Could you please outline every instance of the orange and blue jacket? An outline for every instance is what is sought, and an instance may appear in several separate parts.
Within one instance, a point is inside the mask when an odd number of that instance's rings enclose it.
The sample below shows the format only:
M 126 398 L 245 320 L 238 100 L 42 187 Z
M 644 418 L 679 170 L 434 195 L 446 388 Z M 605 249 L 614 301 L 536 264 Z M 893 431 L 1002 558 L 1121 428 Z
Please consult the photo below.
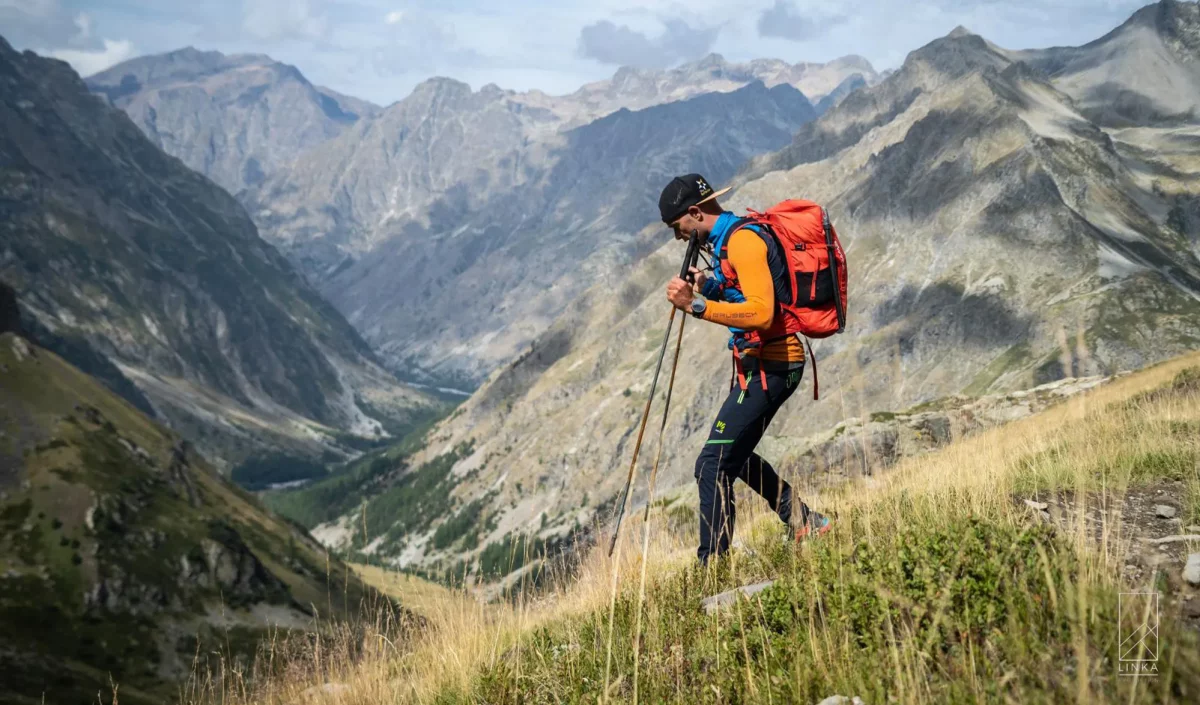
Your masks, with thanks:
M 768 247 L 764 238 L 752 230 L 741 228 L 730 234 L 725 243 L 725 256 L 737 275 L 737 288 L 741 301 L 718 300 L 709 292 L 711 287 L 706 286 L 706 298 L 710 299 L 702 318 L 735 329 L 765 331 L 770 328 L 776 316 L 782 315 L 776 301 L 776 285 L 768 260 Z M 746 355 L 768 361 L 803 362 L 805 358 L 803 345 L 795 334 L 767 342 L 760 348 L 747 348 Z M 729 227 L 733 221 L 722 223 L 719 218 L 715 231 L 723 225 Z M 733 214 L 725 213 L 721 219 L 734 218 Z

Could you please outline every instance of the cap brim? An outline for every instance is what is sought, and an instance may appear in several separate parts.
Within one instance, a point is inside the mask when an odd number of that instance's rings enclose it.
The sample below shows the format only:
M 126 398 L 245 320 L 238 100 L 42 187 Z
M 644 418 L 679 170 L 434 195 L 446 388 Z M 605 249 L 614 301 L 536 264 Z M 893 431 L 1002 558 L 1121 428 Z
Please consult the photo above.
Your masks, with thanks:
M 697 205 L 713 200 L 717 198 L 730 191 L 733 187 L 726 187 L 716 191 L 705 198 L 697 202 Z

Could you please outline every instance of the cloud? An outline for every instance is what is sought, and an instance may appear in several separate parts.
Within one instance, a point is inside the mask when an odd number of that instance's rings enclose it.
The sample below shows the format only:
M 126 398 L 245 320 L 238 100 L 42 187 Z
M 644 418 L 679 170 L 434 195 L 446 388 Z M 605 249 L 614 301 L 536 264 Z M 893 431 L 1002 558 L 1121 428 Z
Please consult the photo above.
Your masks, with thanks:
M 639 31 L 604 20 L 585 26 L 580 32 L 577 51 L 580 55 L 607 64 L 645 68 L 663 68 L 682 60 L 700 57 L 710 52 L 719 32 L 719 27 L 705 28 L 694 28 L 682 21 L 668 20 L 663 23 L 665 28 L 662 34 L 653 39 Z
M 459 67 L 480 63 L 483 59 L 476 51 L 462 46 L 457 37 L 454 24 L 432 13 L 417 11 L 395 11 L 387 15 L 375 49 L 370 56 L 370 64 L 377 73 L 386 76 L 396 76 L 415 72 L 436 73 L 444 72 L 446 67 Z
M 61 49 L 44 52 L 49 56 L 66 61 L 84 78 L 135 56 L 134 45 L 128 40 L 115 40 L 103 39 L 103 49 L 95 50 Z
M 311 0 L 245 0 L 243 8 L 243 18 L 242 29 L 251 38 L 262 41 L 273 41 L 294 39 L 305 40 L 320 40 L 328 36 L 331 26 L 327 17 L 314 11 Z
M 67 61 L 82 76 L 88 76 L 134 56 L 134 42 L 124 39 L 108 39 L 97 35 L 95 23 L 90 13 L 69 11 L 59 0 L 0 0 L 0 28 L 18 48 L 30 48 L 39 54 Z
M 802 12 L 792 4 L 791 0 L 775 0 L 774 5 L 763 12 L 759 17 L 757 27 L 759 34 L 764 37 L 775 37 L 797 41 L 806 41 L 820 37 L 830 28 L 846 21 L 844 16 L 825 17 L 818 15 L 809 15 Z
M 58 0 L 0 0 L 0 32 L 10 41 L 23 46 L 57 46 L 76 41 L 81 29 L 77 24 L 74 17 L 62 7 Z
M 465 79 L 477 87 L 492 81 L 511 88 L 537 87 L 554 92 L 570 92 L 584 82 L 607 78 L 616 65 L 671 66 L 716 51 L 734 62 L 770 56 L 788 61 L 826 61 L 849 53 L 864 55 L 879 68 L 896 67 L 910 51 L 962 24 L 1006 48 L 1083 44 L 1106 33 L 1150 0 L 913 0 L 901 4 L 891 0 L 752 0 L 743 4 L 719 0 L 530 0 L 518 3 L 486 3 L 474 0 L 215 0 L 188 3 L 157 0 L 0 0 L 0 33 L 17 48 L 41 52 L 72 51 L 103 55 L 105 39 L 131 42 L 138 52 L 161 53 L 189 45 L 231 53 L 263 53 L 299 67 L 312 81 L 384 104 L 403 97 L 412 86 L 433 74 Z

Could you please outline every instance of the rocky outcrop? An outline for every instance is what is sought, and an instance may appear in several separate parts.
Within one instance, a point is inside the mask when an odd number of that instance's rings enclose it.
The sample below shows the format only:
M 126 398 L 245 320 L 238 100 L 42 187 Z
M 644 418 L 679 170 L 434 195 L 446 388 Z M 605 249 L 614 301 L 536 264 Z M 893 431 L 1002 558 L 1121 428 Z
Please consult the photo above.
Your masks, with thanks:
M 0 333 L 10 332 L 22 335 L 21 317 L 15 291 L 6 283 L 0 281 Z
M 173 446 L 169 465 L 167 469 L 169 481 L 177 490 L 193 507 L 199 505 L 199 499 L 195 488 L 190 478 L 190 466 L 188 458 L 190 444 L 184 440 L 180 440 Z
M 767 443 L 768 453 L 782 459 L 775 465 L 794 477 L 800 477 L 815 484 L 835 484 L 853 477 L 869 476 L 884 471 L 902 459 L 932 451 L 978 432 L 1027 417 L 1067 398 L 1107 382 L 1111 378 L 1098 376 L 1085 378 L 1070 378 L 1011 393 L 990 395 L 975 399 L 959 395 L 927 403 L 913 409 L 897 412 L 877 412 L 866 418 L 849 418 L 828 431 L 793 445 L 787 440 L 776 437 Z
M 180 587 L 220 591 L 225 600 L 234 607 L 264 602 L 275 604 L 289 604 L 290 598 L 287 586 L 267 569 L 246 545 L 239 534 L 225 523 L 210 524 L 210 530 L 215 538 L 205 538 L 189 552 L 180 558 Z

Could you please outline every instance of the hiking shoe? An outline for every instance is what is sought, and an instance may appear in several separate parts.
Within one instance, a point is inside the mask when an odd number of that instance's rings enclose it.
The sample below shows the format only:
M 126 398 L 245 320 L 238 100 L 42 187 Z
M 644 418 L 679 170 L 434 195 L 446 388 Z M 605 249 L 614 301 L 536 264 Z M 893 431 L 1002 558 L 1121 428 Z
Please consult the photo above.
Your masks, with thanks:
M 795 536 L 796 542 L 801 542 L 808 539 L 820 537 L 826 533 L 831 529 L 831 521 L 828 517 L 812 511 L 806 524 L 796 531 Z

